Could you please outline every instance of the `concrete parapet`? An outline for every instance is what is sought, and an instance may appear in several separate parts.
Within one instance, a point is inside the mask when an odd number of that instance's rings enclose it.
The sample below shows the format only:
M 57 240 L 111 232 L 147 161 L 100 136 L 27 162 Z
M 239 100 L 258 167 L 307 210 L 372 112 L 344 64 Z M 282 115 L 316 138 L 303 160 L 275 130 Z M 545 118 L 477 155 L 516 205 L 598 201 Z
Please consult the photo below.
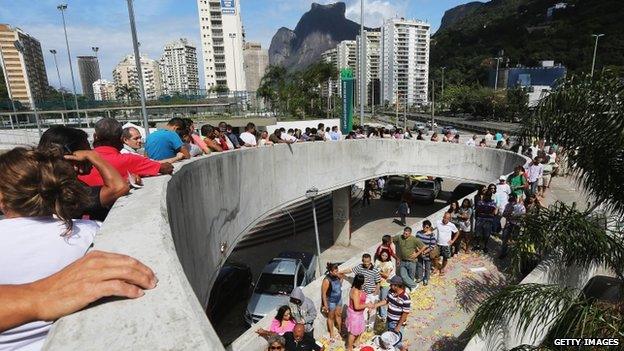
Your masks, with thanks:
M 520 155 L 495 149 L 470 147 L 455 144 L 422 142 L 413 140 L 369 139 L 335 142 L 314 142 L 249 149 L 221 153 L 194 159 L 177 165 L 175 175 L 145 179 L 145 187 L 117 201 L 95 241 L 96 249 L 132 255 L 154 269 L 159 279 L 158 287 L 137 300 L 124 300 L 102 303 L 59 320 L 54 326 L 44 346 L 49 350 L 71 349 L 92 350 L 141 349 L 160 350 L 224 350 L 204 313 L 210 292 L 219 270 L 238 241 L 262 218 L 278 209 L 303 199 L 308 188 L 315 187 L 323 194 L 366 179 L 392 174 L 423 174 L 486 183 L 512 171 L 513 167 L 526 161 Z M 306 291 L 320 291 L 320 280 L 306 287 Z M 323 329 L 322 321 L 318 321 L 318 331 Z

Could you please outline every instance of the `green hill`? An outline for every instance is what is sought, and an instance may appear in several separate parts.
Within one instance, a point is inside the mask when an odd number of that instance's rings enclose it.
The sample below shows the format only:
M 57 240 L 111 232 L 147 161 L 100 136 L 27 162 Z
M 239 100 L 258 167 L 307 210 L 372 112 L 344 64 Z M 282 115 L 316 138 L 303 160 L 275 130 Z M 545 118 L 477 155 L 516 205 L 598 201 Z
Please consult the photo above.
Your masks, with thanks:
M 487 79 L 487 71 L 492 63 L 491 58 L 502 52 L 504 58 L 503 65 L 515 66 L 519 64 L 529 66 L 537 65 L 540 60 L 553 60 L 566 66 L 569 73 L 590 72 L 595 39 L 590 35 L 594 33 L 606 34 L 599 41 L 596 70 L 607 68 L 624 72 L 624 0 L 574 0 L 564 1 L 542 0 L 493 0 L 486 3 L 475 3 L 459 6 L 446 12 L 440 30 L 432 37 L 431 52 L 431 62 L 432 74 L 438 80 L 441 67 L 446 67 L 446 80 L 450 83 L 485 83 Z M 554 11 L 551 17 L 547 17 L 547 9 L 560 2 L 566 3 L 567 8 Z

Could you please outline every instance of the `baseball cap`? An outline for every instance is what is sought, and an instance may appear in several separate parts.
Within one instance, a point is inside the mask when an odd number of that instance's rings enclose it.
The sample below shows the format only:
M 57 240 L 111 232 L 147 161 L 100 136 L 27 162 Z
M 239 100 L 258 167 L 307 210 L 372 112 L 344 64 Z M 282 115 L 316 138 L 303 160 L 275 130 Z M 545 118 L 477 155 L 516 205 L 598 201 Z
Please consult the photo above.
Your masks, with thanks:
M 507 179 L 506 176 L 502 175 L 499 177 L 499 180 L 506 180 Z
M 388 280 L 389 285 L 390 284 L 397 285 L 404 285 L 403 279 L 400 276 L 396 275 L 395 276 Z

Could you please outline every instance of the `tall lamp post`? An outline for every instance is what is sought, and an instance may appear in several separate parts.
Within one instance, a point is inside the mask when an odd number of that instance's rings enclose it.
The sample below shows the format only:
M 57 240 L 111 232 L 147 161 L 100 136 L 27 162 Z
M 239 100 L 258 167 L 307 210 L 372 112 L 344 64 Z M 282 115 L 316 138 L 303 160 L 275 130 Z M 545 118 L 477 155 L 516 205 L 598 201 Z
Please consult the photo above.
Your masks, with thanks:
M 231 39 L 232 45 L 232 54 L 234 66 L 234 72 L 235 86 L 234 97 L 235 103 L 238 110 L 238 91 L 236 63 L 235 42 L 236 37 L 237 37 L 236 33 L 229 33 L 229 38 Z
M 593 78 L 595 66 L 597 50 L 598 42 L 599 38 L 605 35 L 606 34 L 592 34 L 593 37 L 595 37 L 595 45 L 593 55 L 592 65 L 591 72 L 591 77 Z
M 444 89 L 445 77 L 445 73 L 446 67 L 441 67 L 442 73 L 441 91 L 441 95 L 440 100 L 443 100 L 444 96 Z
M 320 241 L 319 236 L 317 219 L 315 203 L 315 198 L 318 194 L 318 188 L 313 187 L 306 191 L 305 197 L 311 200 L 313 213 L 313 218 L 315 231 L 315 235 L 317 252 L 317 262 L 318 266 L 317 277 L 319 277 L 322 271 L 321 260 Z
M 99 47 L 92 47 L 92 51 L 93 51 L 97 60 L 98 56 Z
M 432 97 L 431 116 L 431 126 L 432 132 L 435 132 L 434 126 L 435 120 L 434 121 L 435 109 L 435 80 L 432 79 L 431 81 L 432 87 Z
M 68 39 L 66 27 L 66 23 L 64 13 L 67 8 L 67 4 L 61 4 L 56 7 L 61 12 L 64 31 L 65 38 L 68 57 L 69 64 L 72 83 L 75 107 L 78 119 L 78 124 L 80 127 L 82 123 L 80 115 L 78 111 L 79 107 L 77 97 L 75 80 L 73 71 L 73 67 Z
M 31 107 L 34 113 L 38 130 L 39 137 L 41 138 L 42 134 L 42 130 L 40 121 L 38 113 L 36 107 L 31 84 L 30 81 L 28 71 L 24 57 L 24 52 L 25 50 L 22 43 L 18 40 L 13 43 L 15 47 L 20 54 L 23 64 L 25 68 L 24 70 L 26 78 L 26 83 L 29 95 L 29 99 Z
M 133 0 L 127 0 L 127 4 L 132 37 L 134 54 L 140 93 L 141 109 L 142 112 L 143 126 L 145 130 L 145 137 L 149 136 L 149 129 L 147 113 L 146 106 L 146 101 L 141 62 L 139 50 L 139 45 L 137 37 L 134 14 L 133 5 Z
M 57 60 L 56 56 L 57 52 L 55 49 L 51 49 L 50 52 L 53 56 L 59 82 L 59 90 L 61 94 L 62 99 L 64 108 L 67 109 L 67 107 L 62 86 L 62 83 L 60 73 L 58 66 Z
M 360 40 L 360 63 L 359 67 L 360 71 L 359 79 L 360 81 L 360 126 L 363 127 L 364 125 L 364 105 L 366 100 L 364 95 L 365 87 L 365 76 L 364 71 L 365 63 L 364 65 L 365 57 L 364 53 L 366 40 L 364 36 L 364 28 L 363 24 L 364 18 L 364 0 L 361 0 Z
M 0 62 L 2 71 L 3 71 L 7 93 L 9 99 L 11 103 L 12 109 L 15 116 L 16 122 L 17 124 L 18 120 L 18 117 L 17 112 L 14 101 L 13 101 L 11 89 L 8 76 L 8 72 L 7 72 L 4 60 L 3 51 L 2 53 L 2 48 L 0 45 Z M 14 129 L 13 118 L 14 117 L 9 116 L 10 123 L 11 129 Z
M 500 62 L 502 59 L 502 57 L 497 57 L 495 58 L 494 58 L 497 62 L 495 75 L 495 79 L 494 90 L 496 91 L 498 88 L 498 80 L 499 70 Z

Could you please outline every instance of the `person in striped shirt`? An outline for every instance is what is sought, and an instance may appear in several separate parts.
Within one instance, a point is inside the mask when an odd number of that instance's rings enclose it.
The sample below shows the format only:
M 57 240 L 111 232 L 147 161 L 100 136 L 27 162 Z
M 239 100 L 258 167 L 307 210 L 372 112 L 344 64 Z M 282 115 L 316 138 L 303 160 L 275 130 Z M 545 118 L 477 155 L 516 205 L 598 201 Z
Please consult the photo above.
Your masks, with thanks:
M 428 285 L 428 283 L 431 273 L 432 258 L 431 255 L 432 251 L 436 248 L 438 243 L 437 236 L 433 234 L 432 225 L 429 220 L 424 220 L 422 224 L 423 230 L 416 232 L 416 238 L 420 240 L 424 244 L 426 248 L 423 252 L 418 258 L 418 263 L 419 265 L 417 271 L 417 281 L 422 279 L 424 286 Z
M 366 253 L 362 255 L 362 264 L 356 266 L 350 269 L 342 270 L 339 274 L 347 274 L 351 273 L 364 275 L 365 280 L 362 289 L 367 295 L 366 304 L 377 302 L 380 290 L 381 276 L 379 270 L 375 268 L 370 254 Z M 367 329 L 372 329 L 376 315 L 376 309 L 367 309 L 365 314 L 367 317 Z
M 387 305 L 387 317 L 386 326 L 388 331 L 392 331 L 396 333 L 403 333 L 403 325 L 407 320 L 408 316 L 411 311 L 411 302 L 409 294 L 406 292 L 403 280 L 399 275 L 396 275 L 387 281 L 391 284 L 391 291 L 388 295 L 385 300 L 379 302 L 374 305 L 375 308 Z M 404 349 L 400 343 L 395 346 L 399 349 Z

